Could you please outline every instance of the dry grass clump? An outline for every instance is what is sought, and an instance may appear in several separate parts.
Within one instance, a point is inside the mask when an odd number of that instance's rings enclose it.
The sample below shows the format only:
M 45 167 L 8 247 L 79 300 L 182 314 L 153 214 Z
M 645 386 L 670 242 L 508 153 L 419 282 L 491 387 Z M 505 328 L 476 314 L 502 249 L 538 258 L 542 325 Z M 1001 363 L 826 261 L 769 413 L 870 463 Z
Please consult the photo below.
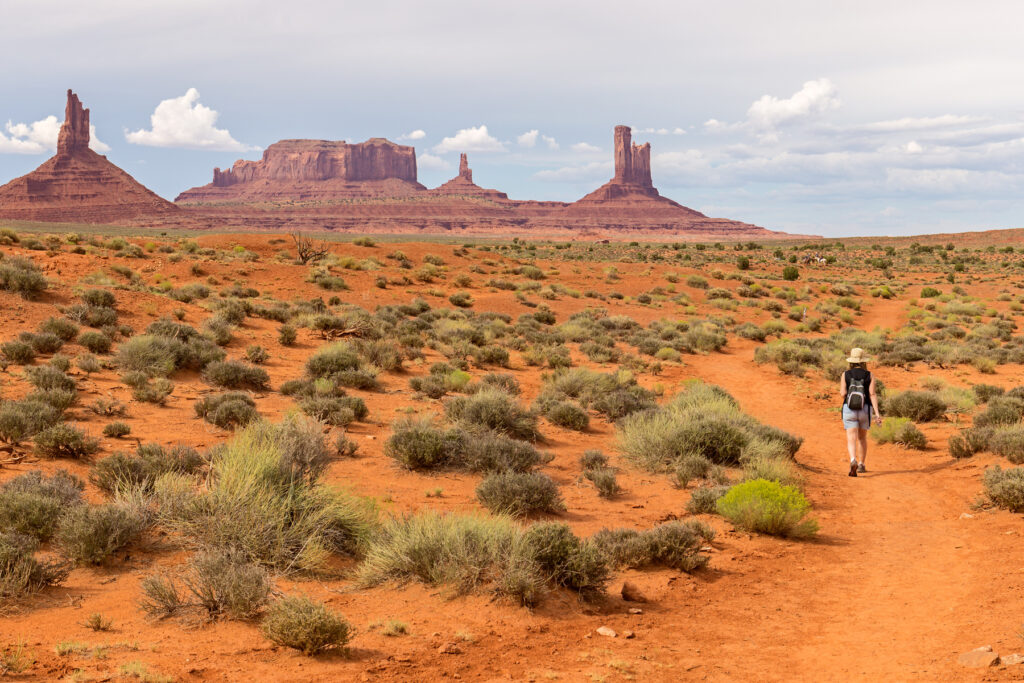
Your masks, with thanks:
M 152 492 L 158 479 L 167 474 L 192 475 L 200 471 L 206 464 L 206 459 L 194 448 L 183 445 L 168 447 L 155 443 L 139 444 L 134 455 L 116 453 L 100 460 L 93 466 L 89 479 L 101 490 L 112 495 L 119 492 L 140 491 L 148 494 Z
M 195 403 L 194 408 L 197 415 L 208 422 L 224 429 L 232 429 L 245 426 L 259 418 L 255 402 L 247 392 L 232 391 L 223 394 L 206 396 Z
M 639 568 L 657 565 L 688 572 L 705 567 L 710 558 L 700 550 L 715 537 L 715 531 L 701 521 L 688 520 L 666 522 L 651 529 L 640 531 L 629 529 L 603 529 L 592 536 L 592 541 L 609 559 L 614 566 L 622 568 Z
M 69 568 L 66 564 L 55 561 L 41 561 L 34 556 L 40 543 L 34 538 L 16 533 L 0 532 L 0 598 L 15 598 L 51 585 L 58 585 L 68 576 Z
M 566 509 L 556 483 L 547 475 L 537 472 L 518 472 L 507 470 L 488 474 L 476 488 L 476 497 L 487 509 L 496 514 L 505 514 L 515 517 L 524 517 L 541 513 L 558 513 Z
M 906 418 L 915 422 L 927 422 L 937 420 L 944 416 L 947 406 L 938 393 L 930 391 L 921 391 L 909 390 L 887 397 L 884 404 L 885 412 L 889 415 L 899 418 Z
M 483 427 L 519 440 L 536 440 L 541 437 L 537 427 L 537 416 L 519 406 L 513 397 L 497 389 L 487 387 L 470 396 L 459 396 L 451 399 L 444 405 L 447 419 L 469 426 Z
M 102 505 L 82 505 L 71 508 L 62 518 L 54 538 L 55 543 L 61 554 L 77 564 L 99 564 L 112 555 L 136 540 L 151 522 L 150 515 L 138 499 L 126 498 Z
M 192 609 L 200 609 L 208 618 L 249 619 L 255 617 L 269 600 L 272 586 L 269 576 L 265 569 L 231 552 L 213 551 L 199 553 L 189 561 L 181 579 L 181 585 L 168 575 L 154 575 L 143 579 L 141 586 L 144 596 L 139 606 L 150 615 L 163 618 Z
M 30 471 L 12 478 L 0 486 L 0 532 L 28 536 L 42 542 L 48 541 L 55 533 L 61 515 L 66 511 L 81 504 L 84 484 L 79 478 L 63 470 L 59 470 L 49 477 L 39 471 Z
M 1003 470 L 997 465 L 986 470 L 983 476 L 983 482 L 985 493 L 992 503 L 1013 512 L 1024 512 L 1024 468 L 1019 467 Z
M 870 433 L 879 443 L 895 443 L 922 451 L 927 445 L 927 441 L 925 436 L 908 417 L 886 417 L 881 424 L 871 428 Z
M 34 264 L 31 260 L 19 257 L 11 257 L 0 260 L 0 289 L 16 293 L 24 299 L 30 300 L 35 298 L 48 287 L 48 283 L 40 268 Z
M 330 610 L 323 604 L 304 597 L 287 596 L 272 604 L 262 625 L 263 632 L 266 637 L 277 644 L 299 650 L 307 656 L 312 656 L 331 649 L 343 649 L 351 637 L 352 629 L 348 622 L 340 615 Z

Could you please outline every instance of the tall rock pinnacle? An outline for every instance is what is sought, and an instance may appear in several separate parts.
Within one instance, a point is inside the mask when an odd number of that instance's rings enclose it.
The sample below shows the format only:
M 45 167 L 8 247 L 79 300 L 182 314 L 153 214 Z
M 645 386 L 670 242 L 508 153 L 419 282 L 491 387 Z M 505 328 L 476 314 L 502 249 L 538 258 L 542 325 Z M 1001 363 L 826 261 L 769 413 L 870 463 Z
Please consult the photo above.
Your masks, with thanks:
M 57 158 L 66 158 L 81 150 L 88 149 L 90 138 L 89 110 L 83 107 L 78 97 L 69 89 L 67 93 L 67 99 L 65 115 L 65 120 L 60 129 L 59 133 L 57 154 Z
M 469 167 L 466 153 L 461 153 L 460 156 L 459 173 L 459 177 L 464 179 L 471 183 L 473 182 L 472 172 Z
M 631 127 L 623 125 L 615 126 L 614 135 L 614 153 L 615 173 L 612 182 L 635 184 L 647 188 L 653 188 L 650 165 L 650 144 L 634 145 L 631 141 Z

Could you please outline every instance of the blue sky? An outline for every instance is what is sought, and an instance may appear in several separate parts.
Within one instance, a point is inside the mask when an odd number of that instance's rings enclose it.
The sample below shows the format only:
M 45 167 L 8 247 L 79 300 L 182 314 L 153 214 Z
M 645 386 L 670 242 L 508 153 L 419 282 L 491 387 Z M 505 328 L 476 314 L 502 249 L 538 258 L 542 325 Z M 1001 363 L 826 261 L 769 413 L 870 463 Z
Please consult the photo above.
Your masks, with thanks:
M 830 235 L 903 234 L 1024 226 L 1024 42 L 1019 39 L 1024 6 L 1016 2 L 877 2 L 630 2 L 408 2 L 246 1 L 4 0 L 0 41 L 0 182 L 28 172 L 51 155 L 67 88 L 72 87 L 90 109 L 101 151 L 165 198 L 211 179 L 213 166 L 226 167 L 282 138 L 364 139 L 378 135 L 417 146 L 422 183 L 433 187 L 455 174 L 459 151 L 468 151 L 477 183 L 505 191 L 513 198 L 575 200 L 610 177 L 612 126 L 633 125 L 635 138 L 653 144 L 653 179 L 663 194 L 706 213 L 788 231 Z

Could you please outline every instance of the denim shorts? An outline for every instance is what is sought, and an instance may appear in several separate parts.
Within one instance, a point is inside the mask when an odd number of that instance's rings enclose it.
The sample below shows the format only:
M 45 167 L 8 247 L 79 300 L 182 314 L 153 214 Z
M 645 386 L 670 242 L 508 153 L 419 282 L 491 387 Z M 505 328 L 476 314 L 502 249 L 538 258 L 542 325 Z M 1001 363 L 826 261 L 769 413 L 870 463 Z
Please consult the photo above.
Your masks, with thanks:
M 871 420 L 871 410 L 870 406 L 866 405 L 860 410 L 853 410 L 845 405 L 842 408 L 842 417 L 845 430 L 846 429 L 860 428 L 865 430 L 869 429 Z

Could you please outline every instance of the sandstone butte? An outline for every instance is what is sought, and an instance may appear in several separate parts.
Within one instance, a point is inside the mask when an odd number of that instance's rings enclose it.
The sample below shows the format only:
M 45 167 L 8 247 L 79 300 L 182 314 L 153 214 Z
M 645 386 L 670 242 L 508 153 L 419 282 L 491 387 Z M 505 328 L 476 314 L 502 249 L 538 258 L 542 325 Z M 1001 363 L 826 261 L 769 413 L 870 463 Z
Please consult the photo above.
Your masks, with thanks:
M 660 195 L 652 183 L 650 144 L 633 145 L 629 126 L 615 127 L 615 174 L 606 184 L 574 203 L 510 200 L 505 193 L 476 185 L 465 154 L 461 155 L 458 176 L 429 191 L 417 182 L 414 149 L 376 138 L 358 144 L 313 140 L 285 140 L 270 146 L 259 161 L 237 161 L 229 171 L 214 170 L 213 183 L 182 192 L 175 202 L 186 210 L 192 225 L 214 229 L 232 226 L 263 230 L 321 229 L 356 232 L 500 234 L 531 233 L 555 237 L 648 235 L 698 238 L 766 239 L 791 236 L 729 219 L 711 218 Z
M 59 132 L 57 153 L 35 170 L 0 187 L 0 217 L 9 219 L 52 222 L 97 223 L 121 222 L 148 216 L 168 217 L 181 213 L 179 208 L 155 194 L 107 159 L 89 148 L 90 134 L 89 110 L 83 108 L 78 96 L 68 89 L 65 118 Z

